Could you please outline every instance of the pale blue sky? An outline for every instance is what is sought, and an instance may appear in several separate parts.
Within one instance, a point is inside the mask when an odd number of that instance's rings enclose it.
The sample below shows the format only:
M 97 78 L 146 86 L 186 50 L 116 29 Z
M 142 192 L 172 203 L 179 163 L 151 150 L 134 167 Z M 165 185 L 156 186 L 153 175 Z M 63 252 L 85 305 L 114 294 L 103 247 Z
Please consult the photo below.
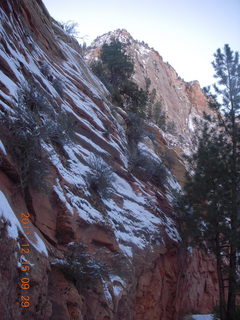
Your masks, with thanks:
M 142 40 L 158 51 L 165 61 L 168 61 L 178 73 L 180 77 L 184 78 L 186 81 L 199 80 L 202 87 L 213 82 L 213 70 L 211 64 L 215 50 L 227 43 L 234 50 L 240 51 L 240 0 L 120 0 L 83 0 L 43 0 L 51 15 L 56 19 L 60 21 L 74 20 L 78 23 L 79 27 L 80 36 L 88 36 L 85 41 L 89 44 L 93 39 L 102 34 L 120 28 L 124 28 L 128 30 L 135 39 Z

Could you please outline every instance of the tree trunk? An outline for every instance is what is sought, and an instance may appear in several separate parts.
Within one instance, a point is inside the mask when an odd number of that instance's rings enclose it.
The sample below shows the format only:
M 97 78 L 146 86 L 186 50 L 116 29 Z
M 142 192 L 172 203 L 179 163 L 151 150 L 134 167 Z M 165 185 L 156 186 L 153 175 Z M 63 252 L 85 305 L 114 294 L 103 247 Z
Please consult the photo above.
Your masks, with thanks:
M 229 271 L 229 286 L 228 290 L 227 313 L 227 320 L 235 320 L 236 300 L 236 268 L 237 270 L 236 258 L 237 250 L 236 245 L 236 241 L 235 237 L 239 236 L 238 235 L 237 224 L 237 214 L 238 210 L 237 197 L 238 196 L 237 191 L 237 177 L 238 173 L 237 168 L 237 142 L 236 121 L 236 117 L 233 100 L 232 99 L 231 86 L 229 91 L 230 91 L 231 110 L 232 114 L 231 118 L 232 130 L 232 164 L 231 168 L 232 188 L 232 200 L 231 225 L 230 244 L 230 248 Z
M 219 303 L 220 319 L 223 320 L 228 320 L 228 318 L 226 316 L 226 308 L 224 284 L 222 268 L 221 249 L 220 245 L 219 244 L 219 235 L 217 235 L 216 246 L 216 250 L 217 268 L 218 279 L 219 291 Z
M 236 248 L 235 246 L 231 248 L 230 256 L 229 275 L 229 287 L 228 292 L 227 311 L 227 320 L 235 320 L 236 306 Z

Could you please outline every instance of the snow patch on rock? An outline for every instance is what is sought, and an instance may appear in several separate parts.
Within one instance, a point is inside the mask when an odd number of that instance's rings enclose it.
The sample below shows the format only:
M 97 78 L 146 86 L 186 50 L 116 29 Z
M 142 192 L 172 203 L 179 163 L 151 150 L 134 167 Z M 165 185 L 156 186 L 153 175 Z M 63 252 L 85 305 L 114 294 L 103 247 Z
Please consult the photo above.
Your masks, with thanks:
M 0 150 L 4 155 L 8 155 L 7 154 L 6 150 L 1 140 L 0 141 Z

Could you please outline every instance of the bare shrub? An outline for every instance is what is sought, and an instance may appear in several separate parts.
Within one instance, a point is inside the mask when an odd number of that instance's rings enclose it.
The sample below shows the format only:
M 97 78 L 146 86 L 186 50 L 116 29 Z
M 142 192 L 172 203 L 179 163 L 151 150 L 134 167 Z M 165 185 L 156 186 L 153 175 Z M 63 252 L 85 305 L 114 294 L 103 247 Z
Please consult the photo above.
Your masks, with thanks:
M 131 156 L 129 160 L 129 166 L 130 170 L 134 172 L 146 180 L 152 183 L 158 187 L 163 187 L 167 177 L 167 172 L 165 166 L 159 161 L 157 161 L 140 152 L 135 156 Z
M 63 147 L 66 144 L 71 144 L 74 139 L 75 139 L 76 135 L 75 136 L 76 130 L 76 124 L 72 118 L 70 116 L 63 112 L 62 112 L 56 116 L 55 119 L 48 119 L 45 121 L 45 125 L 44 129 L 45 131 L 46 139 L 48 139 L 54 144 L 59 147 Z
M 42 111 L 45 112 L 50 111 L 51 107 L 51 106 L 43 90 L 37 85 L 33 83 L 29 82 L 30 83 L 25 84 L 22 88 L 18 90 L 18 104 L 19 108 L 24 108 L 37 114 Z
M 61 78 L 58 77 L 54 79 L 52 83 L 53 85 L 53 86 L 60 96 L 61 97 L 63 97 L 64 91 L 64 87 L 63 82 Z
M 54 264 L 61 269 L 60 270 L 64 273 L 65 277 L 74 283 L 78 290 L 88 288 L 94 286 L 100 280 L 108 276 L 109 270 L 109 266 L 105 263 L 101 262 L 95 255 L 87 252 L 85 246 L 79 245 L 74 251 L 67 255 L 65 259 L 58 262 Z
M 109 198 L 113 188 L 113 183 L 115 179 L 113 175 L 113 173 L 111 167 L 104 162 L 99 156 L 94 156 L 90 158 L 89 165 L 92 170 L 92 172 L 87 174 L 87 182 L 90 189 L 97 193 L 102 197 L 107 199 L 108 198 Z
M 66 33 L 73 37 L 77 38 L 79 33 L 77 30 L 78 26 L 78 23 L 70 20 L 66 22 L 61 22 L 61 25 L 63 29 L 64 29 Z
M 73 282 L 78 290 L 89 289 L 96 286 L 97 283 L 109 279 L 109 275 L 112 274 L 118 275 L 120 277 L 124 278 L 128 278 L 131 274 L 131 266 L 128 260 L 122 254 L 110 252 L 104 248 L 97 249 L 94 253 L 89 253 L 86 246 L 81 243 L 79 244 L 74 244 L 70 247 L 68 252 L 64 260 L 59 260 L 53 264 L 58 267 L 64 274 L 66 278 Z
M 72 118 L 62 112 L 55 116 L 47 98 L 44 95 L 44 91 L 33 83 L 28 83 L 21 88 L 18 92 L 18 99 L 14 114 L 6 113 L 0 113 L 0 122 L 6 130 L 2 132 L 3 139 L 8 142 L 7 147 L 8 151 L 16 165 L 16 169 L 18 173 L 22 190 L 31 185 L 33 187 L 38 190 L 46 190 L 46 176 L 48 175 L 47 162 L 47 158 L 42 149 L 41 140 L 49 141 L 58 147 L 62 148 L 65 144 L 69 144 L 75 136 L 75 124 Z
M 52 78 L 51 77 L 51 73 L 49 65 L 45 62 L 44 62 L 41 67 L 40 70 L 44 76 L 48 79 Z
M 42 126 L 36 124 L 35 116 L 34 113 L 21 111 L 19 109 L 18 118 L 13 118 L 8 114 L 0 114 L 0 122 L 6 129 L 4 137 L 8 142 L 7 148 L 14 161 L 17 166 L 17 170 L 20 178 L 20 186 L 23 190 L 30 185 L 39 190 L 44 190 L 46 186 L 45 179 L 48 173 L 47 166 L 45 160 L 46 160 L 42 152 L 41 143 L 41 134 Z
M 147 167 L 146 168 L 149 178 L 150 181 L 158 187 L 163 187 L 165 182 L 166 182 L 167 174 L 166 170 L 164 166 L 161 162 L 153 161 L 149 161 L 149 163 Z

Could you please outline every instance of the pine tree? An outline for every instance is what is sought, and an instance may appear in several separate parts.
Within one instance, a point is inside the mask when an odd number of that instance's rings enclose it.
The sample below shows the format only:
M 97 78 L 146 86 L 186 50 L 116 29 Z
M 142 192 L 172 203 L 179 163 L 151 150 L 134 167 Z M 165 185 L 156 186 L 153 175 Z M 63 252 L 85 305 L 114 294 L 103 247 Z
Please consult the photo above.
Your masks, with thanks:
M 134 71 L 134 65 L 133 63 L 127 54 L 125 49 L 125 45 L 118 40 L 119 39 L 112 38 L 110 43 L 105 43 L 102 47 L 100 55 L 99 60 L 94 62 L 91 66 L 93 71 L 99 78 L 104 84 L 111 94 L 112 102 L 123 107 L 129 112 L 136 113 L 142 117 L 146 116 L 145 115 L 145 110 L 148 100 L 148 92 L 138 87 L 138 85 L 131 80 L 131 76 L 133 75 Z
M 214 56 L 216 60 L 212 63 L 215 70 L 215 76 L 218 80 L 218 86 L 215 84 L 215 90 L 218 96 L 222 98 L 222 112 L 224 113 L 224 117 L 221 122 L 229 139 L 230 153 L 230 173 L 229 178 L 230 184 L 231 202 L 229 208 L 229 221 L 231 229 L 231 233 L 229 237 L 229 272 L 228 289 L 227 312 L 227 320 L 235 320 L 236 289 L 237 277 L 237 245 L 236 240 L 238 237 L 239 212 L 240 170 L 239 172 L 240 166 L 239 147 L 240 143 L 239 134 L 240 95 L 240 71 L 239 56 L 238 51 L 234 53 L 226 43 L 223 53 L 219 48 Z
M 240 243 L 239 234 L 239 214 L 240 164 L 239 147 L 240 143 L 239 126 L 240 100 L 240 69 L 238 53 L 233 53 L 228 45 L 225 45 L 223 52 L 219 49 L 214 55 L 215 59 L 213 65 L 218 83 L 214 87 L 219 102 L 214 104 L 216 111 L 217 117 L 206 116 L 199 142 L 197 152 L 189 159 L 193 166 L 194 172 L 187 182 L 185 188 L 185 193 L 181 200 L 182 204 L 181 208 L 184 213 L 184 220 L 188 236 L 195 245 L 199 246 L 211 251 L 216 257 L 219 286 L 220 316 L 221 320 L 236 320 L 237 263 L 237 252 Z M 225 301 L 225 288 L 227 288 L 227 301 Z
M 112 94 L 113 91 L 121 91 L 123 86 L 129 79 L 133 73 L 134 67 L 132 62 L 126 53 L 124 46 L 119 40 L 112 38 L 110 44 L 104 43 L 101 50 L 100 56 L 98 61 L 92 64 L 92 68 L 95 73 L 101 80 Z
M 110 44 L 105 43 L 102 48 L 101 53 L 101 58 L 103 65 L 107 65 L 109 81 L 111 85 L 120 89 L 125 82 L 130 78 L 134 71 L 134 67 L 132 62 L 126 53 L 124 46 L 119 40 L 112 38 Z
M 229 145 L 224 132 L 219 132 L 219 127 L 216 119 L 211 118 L 205 121 L 198 144 L 198 150 L 193 156 L 189 158 L 194 174 L 188 178 L 185 188 L 185 193 L 181 200 L 181 209 L 184 215 L 185 235 L 191 244 L 215 255 L 217 263 L 217 269 L 219 284 L 219 294 L 220 308 L 223 308 L 222 315 L 225 311 L 224 288 L 225 284 L 223 280 L 225 276 L 225 271 L 223 261 L 226 257 L 227 251 L 229 246 L 228 241 L 230 230 L 228 222 L 229 218 L 228 205 L 230 200 L 229 187 L 229 153 Z

